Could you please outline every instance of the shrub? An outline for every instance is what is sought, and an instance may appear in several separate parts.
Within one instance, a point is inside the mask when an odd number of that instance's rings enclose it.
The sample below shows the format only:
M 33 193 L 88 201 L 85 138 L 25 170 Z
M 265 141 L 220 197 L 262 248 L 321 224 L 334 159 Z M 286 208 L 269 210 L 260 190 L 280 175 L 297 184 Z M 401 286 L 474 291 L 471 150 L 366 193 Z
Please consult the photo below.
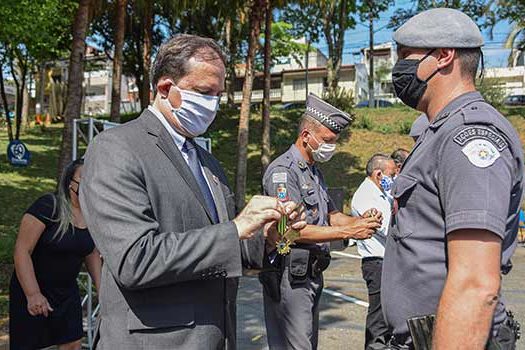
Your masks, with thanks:
M 335 90 L 329 89 L 326 90 L 322 98 L 327 102 L 345 112 L 349 114 L 354 118 L 356 117 L 353 111 L 354 101 L 353 95 L 352 91 L 338 86 Z
M 375 124 L 372 118 L 367 114 L 366 114 L 357 118 L 355 122 L 355 128 L 362 129 L 370 130 L 371 131 L 375 128 Z
M 413 122 L 411 120 L 405 119 L 400 122 L 398 128 L 398 132 L 403 135 L 408 135 L 410 132 L 412 125 Z

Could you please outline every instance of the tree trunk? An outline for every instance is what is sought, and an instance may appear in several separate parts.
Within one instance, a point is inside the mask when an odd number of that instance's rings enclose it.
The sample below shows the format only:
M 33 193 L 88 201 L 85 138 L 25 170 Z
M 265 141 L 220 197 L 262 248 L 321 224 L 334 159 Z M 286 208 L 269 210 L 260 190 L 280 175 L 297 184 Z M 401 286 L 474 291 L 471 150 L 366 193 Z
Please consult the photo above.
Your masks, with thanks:
M 44 107 L 45 87 L 46 64 L 45 63 L 41 63 L 39 67 L 39 87 L 38 100 L 40 105 L 40 109 L 39 114 L 42 115 L 40 116 L 45 115 Z
M 307 39 L 306 53 L 305 64 L 305 100 L 307 99 L 309 92 L 309 85 L 308 87 L 309 81 L 309 54 L 311 42 L 310 39 Z
M 25 85 L 26 81 L 27 69 L 23 59 L 20 55 L 17 59 L 18 61 L 18 66 L 16 70 L 15 70 L 13 62 L 14 57 L 11 57 L 11 71 L 12 75 L 15 85 L 16 89 L 15 106 L 15 140 L 19 140 L 21 128 L 22 120 L 22 115 Z M 18 71 L 20 80 L 16 77 L 16 71 Z
M 246 187 L 247 159 L 247 151 L 249 131 L 249 123 L 251 99 L 254 71 L 254 61 L 259 37 L 262 11 L 264 8 L 265 0 L 253 0 L 251 7 L 250 20 L 250 31 L 248 51 L 246 59 L 245 75 L 243 87 L 243 95 L 239 120 L 238 141 L 238 146 L 237 159 L 238 157 L 236 180 L 236 205 L 238 210 L 242 209 L 245 203 Z
M 262 120 L 263 127 L 262 134 L 262 152 L 261 156 L 262 176 L 270 163 L 271 152 L 270 135 L 270 106 L 271 74 L 270 70 L 271 62 L 271 35 L 272 13 L 272 7 L 271 0 L 266 0 L 265 19 L 265 33 L 264 56 L 264 84 L 263 97 Z
M 226 19 L 226 31 L 225 35 L 227 48 L 228 48 L 229 56 L 227 71 L 228 78 L 226 83 L 227 99 L 227 105 L 230 107 L 234 107 L 235 103 L 235 85 L 236 77 L 235 66 L 236 44 L 235 37 L 233 34 L 233 22 L 231 18 Z
M 344 33 L 346 29 L 347 13 L 347 0 L 341 0 L 340 2 L 332 1 L 329 6 L 330 6 L 329 10 L 325 10 L 323 21 L 324 31 L 328 46 L 329 52 L 329 58 L 327 64 L 327 81 L 329 90 L 334 91 L 337 89 L 339 80 L 339 75 L 342 62 L 342 58 L 344 43 Z M 334 16 L 339 25 L 334 27 Z M 339 7 L 335 7 L 337 2 Z
M 72 46 L 69 65 L 69 72 L 67 90 L 67 100 L 63 118 L 64 120 L 64 128 L 63 128 L 61 149 L 58 167 L 58 171 L 57 180 L 59 178 L 63 168 L 71 161 L 72 155 L 72 128 L 74 119 L 79 118 L 82 98 L 82 87 L 84 67 L 85 41 L 89 18 L 90 0 L 80 0 L 73 24 L 72 32 L 73 36 Z
M 13 133 L 11 120 L 9 116 L 9 110 L 8 101 L 5 89 L 3 73 L 3 65 L 0 64 L 0 92 L 4 109 L 7 125 L 7 130 L 10 143 L 12 140 L 13 142 Z
M 372 0 L 369 0 L 369 9 L 370 7 L 369 14 L 369 79 L 368 83 L 369 93 L 369 108 L 375 108 L 374 93 L 374 37 L 373 16 L 372 7 L 373 5 Z
M 151 56 L 152 47 L 153 15 L 153 2 L 154 1 L 150 0 L 145 1 L 143 35 L 144 39 L 143 44 L 143 54 L 142 61 L 143 69 L 142 86 L 140 99 L 141 101 L 141 109 L 143 110 L 149 106 L 150 102 L 150 78 Z
M 117 0 L 116 20 L 115 43 L 114 52 L 112 82 L 111 102 L 110 121 L 119 123 L 120 121 L 121 88 L 122 72 L 122 62 L 125 28 L 125 23 L 127 0 Z

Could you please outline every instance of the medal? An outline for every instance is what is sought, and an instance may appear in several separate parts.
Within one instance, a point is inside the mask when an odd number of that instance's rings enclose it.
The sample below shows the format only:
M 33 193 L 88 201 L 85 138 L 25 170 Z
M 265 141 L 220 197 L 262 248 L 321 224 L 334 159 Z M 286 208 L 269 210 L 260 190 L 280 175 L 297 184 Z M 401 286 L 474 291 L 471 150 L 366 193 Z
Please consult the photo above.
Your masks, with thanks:
M 290 253 L 290 246 L 294 241 L 300 237 L 300 235 L 298 231 L 292 229 L 288 229 L 287 220 L 287 215 L 282 215 L 279 221 L 277 226 L 277 230 L 279 234 L 279 239 L 276 244 L 277 252 L 281 255 L 286 255 Z M 278 200 L 282 203 L 286 202 L 288 200 L 287 191 L 285 184 L 278 184 L 277 193 Z

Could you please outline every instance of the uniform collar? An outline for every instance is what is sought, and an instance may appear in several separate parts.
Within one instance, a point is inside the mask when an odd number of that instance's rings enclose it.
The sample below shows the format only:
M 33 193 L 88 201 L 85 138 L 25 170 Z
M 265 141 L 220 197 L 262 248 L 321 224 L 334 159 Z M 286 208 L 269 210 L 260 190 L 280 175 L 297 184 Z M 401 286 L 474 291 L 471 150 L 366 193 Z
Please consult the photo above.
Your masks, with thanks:
M 455 114 L 459 110 L 466 105 L 476 101 L 482 101 L 484 100 L 481 94 L 477 91 L 465 93 L 457 97 L 447 104 L 438 114 L 434 120 L 430 125 L 429 128 L 434 130 L 439 128 L 443 124 L 447 121 L 449 116 Z
M 309 166 L 306 160 L 298 149 L 295 144 L 292 144 L 289 150 L 292 156 L 293 162 L 298 164 L 299 168 L 303 171 L 310 167 Z M 314 166 L 314 165 L 310 166 L 313 170 Z

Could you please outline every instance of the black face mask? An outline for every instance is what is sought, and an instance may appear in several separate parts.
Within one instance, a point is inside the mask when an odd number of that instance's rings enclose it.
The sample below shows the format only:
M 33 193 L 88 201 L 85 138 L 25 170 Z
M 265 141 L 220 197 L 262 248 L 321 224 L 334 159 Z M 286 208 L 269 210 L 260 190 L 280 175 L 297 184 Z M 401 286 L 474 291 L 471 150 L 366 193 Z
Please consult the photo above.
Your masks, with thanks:
M 415 109 L 416 108 L 427 87 L 428 81 L 436 75 L 439 69 L 435 71 L 424 81 L 417 77 L 417 71 L 420 63 L 432 54 L 435 49 L 432 49 L 422 58 L 418 60 L 410 59 L 402 59 L 397 61 L 392 71 L 392 81 L 397 96 L 401 99 L 403 103 Z

